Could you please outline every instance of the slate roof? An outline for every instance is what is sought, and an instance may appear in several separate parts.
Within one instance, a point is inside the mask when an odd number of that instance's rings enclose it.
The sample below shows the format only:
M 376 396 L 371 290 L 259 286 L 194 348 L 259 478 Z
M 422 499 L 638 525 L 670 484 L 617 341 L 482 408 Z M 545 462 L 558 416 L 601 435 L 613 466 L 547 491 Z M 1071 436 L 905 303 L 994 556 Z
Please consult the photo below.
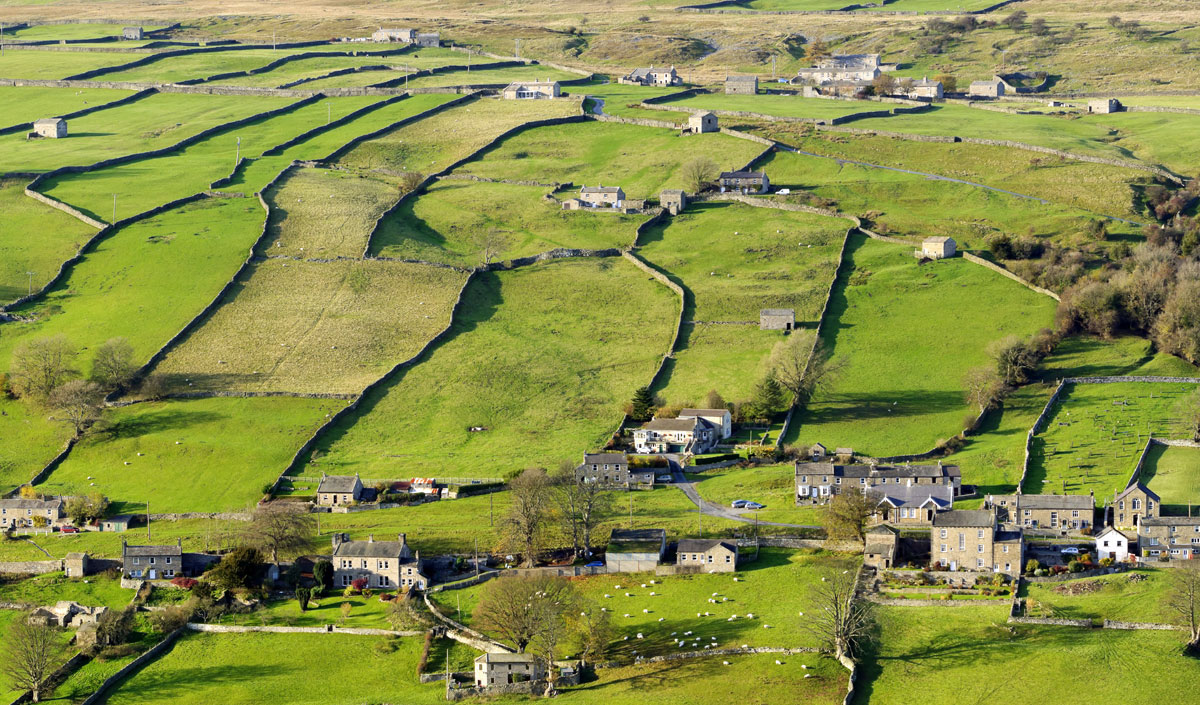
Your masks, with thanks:
M 953 510 L 936 514 L 933 520 L 933 527 L 992 527 L 996 524 L 993 514 L 986 510 Z
M 779 309 L 760 309 L 760 316 L 789 316 L 794 317 L 794 309 Z
M 623 464 L 627 463 L 627 455 L 624 453 L 611 452 L 613 453 L 597 453 L 584 455 L 584 465 L 597 464 Z
M 726 540 L 716 539 L 680 539 L 677 544 L 677 552 L 682 553 L 704 553 L 718 546 L 722 546 L 728 550 L 735 553 L 737 552 L 736 544 Z
M 654 528 L 648 529 L 614 529 L 611 534 L 607 549 L 607 553 L 650 553 L 659 554 L 665 544 L 665 529 Z
M 932 502 L 937 508 L 942 510 L 949 509 L 953 503 L 953 488 L 943 485 L 882 485 L 869 488 L 868 493 L 872 498 L 876 498 L 880 503 L 887 502 L 894 507 L 909 506 L 923 506 L 928 502 Z
M 1121 500 L 1134 491 L 1139 489 L 1147 495 L 1147 497 L 1159 501 L 1161 505 L 1160 497 L 1155 493 L 1139 481 L 1138 481 L 1128 486 L 1115 497 L 1114 502 Z
M 49 118 L 44 118 L 36 120 L 34 124 L 37 125 L 55 125 L 59 123 L 63 122 L 63 119 L 58 117 L 53 117 Z
M 694 431 L 697 425 L 702 424 L 707 424 L 708 422 L 702 419 L 684 419 L 680 418 L 670 419 L 666 419 L 654 418 L 643 427 L 644 430 L 651 431 L 666 431 L 689 432 Z
M 727 409 L 684 409 L 679 412 L 679 417 L 690 416 L 696 417 L 707 416 L 722 416 L 730 413 Z
M 1185 516 L 1162 516 L 1158 517 L 1142 517 L 1140 521 L 1140 526 L 1170 526 L 1174 525 L 1187 526 L 1193 526 L 1200 525 L 1200 516 L 1187 517 Z
M 407 548 L 406 543 L 399 541 L 357 541 L 345 541 L 340 543 L 333 549 L 332 556 L 336 558 L 347 557 L 390 558 L 401 558 Z
M 961 469 L 955 465 L 873 465 L 866 464 L 840 465 L 828 462 L 797 462 L 796 467 L 796 474 L 817 475 L 831 475 L 839 477 L 854 478 L 876 477 L 881 478 L 961 478 Z M 852 449 L 839 448 L 835 453 L 839 455 L 852 455 Z
M 515 653 L 502 652 L 498 653 L 485 653 L 479 656 L 475 660 L 476 663 L 531 663 L 535 661 L 537 657 L 531 653 Z
M 719 178 L 724 179 L 762 179 L 766 175 L 762 172 L 746 171 L 730 171 L 726 172 L 722 172 Z
M 126 545 L 123 551 L 123 555 L 133 557 L 156 556 L 182 556 L 182 550 L 179 544 L 173 545 L 152 545 L 140 546 Z
M 318 489 L 318 493 L 341 493 L 348 494 L 354 492 L 355 483 L 360 480 L 357 475 L 349 476 L 335 476 L 327 475 L 322 477 Z
M 994 541 L 996 543 L 1020 543 L 1023 539 L 1022 531 L 1006 530 L 995 532 Z
M 0 507 L 7 509 L 31 509 L 40 510 L 57 508 L 61 508 L 63 501 L 59 498 L 50 499 L 46 500 L 22 498 L 9 498 L 7 499 L 0 499 Z
M 725 81 L 735 83 L 750 83 L 758 81 L 758 76 L 742 75 L 736 75 L 734 76 L 726 76 Z
M 606 194 L 614 194 L 621 193 L 622 189 L 619 187 L 610 187 L 596 186 L 592 187 L 586 186 L 581 187 L 581 193 Z
M 1035 495 L 997 495 L 989 498 L 993 504 L 998 504 L 1002 500 L 1008 503 L 1003 506 L 1024 509 L 1051 509 L 1084 510 L 1091 511 L 1094 507 L 1094 498 L 1089 495 L 1072 495 L 1039 494 Z
M 924 239 L 922 243 L 944 243 L 953 240 L 953 238 L 946 236 L 931 236 Z

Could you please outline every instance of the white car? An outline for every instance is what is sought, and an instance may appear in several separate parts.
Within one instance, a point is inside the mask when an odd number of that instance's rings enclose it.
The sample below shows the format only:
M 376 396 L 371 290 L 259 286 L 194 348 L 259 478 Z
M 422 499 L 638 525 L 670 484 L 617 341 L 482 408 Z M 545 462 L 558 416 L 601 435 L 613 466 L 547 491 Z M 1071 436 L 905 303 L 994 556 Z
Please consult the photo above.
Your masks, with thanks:
M 751 501 L 745 502 L 744 509 L 757 510 L 765 508 L 765 505 Z
M 1075 547 L 1065 547 L 1060 550 L 1060 554 L 1067 555 L 1078 555 L 1080 552 L 1079 548 Z
M 740 509 L 744 508 L 748 504 L 748 500 L 738 499 L 740 500 L 735 500 L 731 503 L 731 507 L 735 509 Z

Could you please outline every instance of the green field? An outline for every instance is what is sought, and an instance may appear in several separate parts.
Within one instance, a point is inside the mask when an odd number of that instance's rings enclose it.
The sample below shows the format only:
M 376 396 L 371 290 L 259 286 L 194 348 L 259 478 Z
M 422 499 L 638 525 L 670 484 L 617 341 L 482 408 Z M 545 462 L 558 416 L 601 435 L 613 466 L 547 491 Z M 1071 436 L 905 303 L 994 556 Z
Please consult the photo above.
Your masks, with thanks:
M 1190 438 L 1180 410 L 1183 399 L 1196 390 L 1196 384 L 1160 383 L 1116 383 L 1112 384 L 1075 384 L 1066 386 L 1048 417 L 1045 426 L 1034 438 L 1024 490 L 1028 492 L 1061 491 L 1065 484 L 1068 493 L 1077 494 L 1093 490 L 1099 503 L 1125 487 L 1150 435 L 1163 438 Z
M 0 126 L 5 126 L 34 121 L 41 118 L 59 116 L 98 105 L 115 101 L 131 95 L 131 91 L 125 90 L 94 88 L 86 89 L 32 86 L 0 87 L 0 102 L 5 106 L 0 112 Z
M 713 648 L 735 648 L 743 644 L 754 646 L 817 646 L 812 635 L 801 629 L 797 612 L 813 607 L 811 592 L 823 578 L 858 568 L 859 557 L 818 552 L 763 548 L 756 561 L 743 558 L 736 576 L 724 573 L 656 577 L 653 573 L 616 574 L 580 577 L 571 581 L 593 609 L 606 608 L 611 614 L 615 639 L 610 645 L 610 656 L 628 661 L 639 655 L 647 657 L 696 650 L 713 643 Z M 475 605 L 487 589 L 485 585 L 429 594 L 444 614 L 470 625 Z M 567 645 L 563 651 L 569 654 L 576 645 Z M 676 642 L 682 638 L 687 643 L 681 647 Z M 715 592 L 716 604 L 708 602 Z
M 1115 129 L 1121 137 L 1115 143 L 1118 147 L 1131 153 L 1148 163 L 1159 164 L 1185 175 L 1193 174 L 1200 169 L 1200 158 L 1195 156 L 1200 147 L 1200 115 L 1170 113 L 1122 112 L 1114 114 L 1087 116 L 1082 120 L 1107 128 Z
M 620 117 L 639 118 L 680 123 L 687 122 L 688 112 L 648 110 L 637 106 L 643 101 L 676 92 L 678 88 L 660 88 L 621 84 L 614 82 L 566 86 L 564 90 L 570 95 L 593 96 L 604 100 L 603 113 Z
M 1112 575 L 1055 583 L 1024 583 L 1020 595 L 1026 599 L 1026 615 L 1030 616 L 1075 619 L 1091 619 L 1099 626 L 1105 619 L 1134 622 L 1170 623 L 1173 618 L 1166 604 L 1169 597 L 1172 572 L 1168 569 L 1141 569 Z M 1142 579 L 1134 582 L 1134 575 Z
M 61 451 L 73 431 L 66 425 L 51 421 L 44 409 L 21 401 L 0 396 L 0 437 L 13 441 L 0 445 L 0 491 L 7 492 L 19 485 L 29 481 L 56 454 Z
M 571 182 L 577 185 L 620 185 L 628 198 L 645 198 L 655 196 L 664 188 L 684 188 L 681 166 L 696 156 L 707 156 L 723 169 L 741 168 L 763 150 L 763 145 L 719 134 L 707 134 L 682 137 L 670 130 L 610 123 L 588 123 L 552 126 L 528 130 L 508 138 L 476 159 L 462 167 L 460 171 L 490 178 L 502 179 Z
M 80 174 L 68 174 L 48 180 L 38 188 L 44 193 L 70 204 L 98 219 L 111 220 L 113 216 L 113 196 L 116 195 L 116 218 L 121 219 L 173 200 L 204 191 L 215 181 L 230 174 L 238 156 L 251 158 L 302 133 L 328 123 L 330 113 L 340 116 L 379 101 L 376 96 L 330 98 L 301 107 L 293 111 L 222 132 L 169 154 Z M 163 179 L 162 173 L 175 173 L 177 178 Z M 248 185 L 262 187 L 265 183 Z
M 684 213 L 646 230 L 639 240 L 639 254 L 685 288 L 685 320 L 702 322 L 684 327 L 679 349 L 660 385 L 669 402 L 689 400 L 689 405 L 699 403 L 708 390 L 715 389 L 731 401 L 748 398 L 762 374 L 772 347 L 785 339 L 781 332 L 758 330 L 758 312 L 764 308 L 793 308 L 798 328 L 815 328 L 837 265 L 837 257 L 850 221 L 799 212 L 759 208 L 728 202 L 692 204 Z M 704 325 L 731 322 L 749 325 Z
M 451 311 L 468 275 L 448 269 L 376 260 L 318 262 L 272 258 L 255 265 L 203 325 L 169 353 L 155 371 L 168 376 L 175 391 L 227 391 L 356 394 L 400 362 L 413 356 L 435 335 L 449 324 Z
M 95 39 L 117 36 L 121 36 L 123 28 L 127 25 L 119 24 L 91 23 L 82 23 L 78 24 L 54 24 L 29 26 L 19 30 L 11 36 L 22 41 L 60 40 Z M 140 25 L 145 32 L 161 29 L 166 25 Z M 116 44 L 112 46 L 123 46 L 123 44 Z
M 1200 675 L 1200 665 L 1182 653 L 1183 639 L 1172 632 L 1103 630 L 1050 626 L 1004 625 L 1008 606 L 948 609 L 937 607 L 888 607 L 880 610 L 880 644 L 874 654 L 867 656 L 858 676 L 855 702 L 888 705 L 911 703 L 913 693 L 922 692 L 922 702 L 933 705 L 1013 699 L 1017 702 L 1052 702 L 1064 705 L 1083 705 L 1094 702 L 1097 693 L 1121 692 L 1120 701 L 1134 705 L 1151 705 L 1180 695 L 1179 686 Z M 1129 690 L 1126 684 L 1150 667 L 1161 675 Z
M 0 136 L 0 169 L 7 171 L 38 172 L 68 165 L 85 165 L 122 155 L 167 147 L 202 131 L 230 121 L 284 106 L 295 100 L 287 98 L 248 96 L 214 96 L 191 94 L 159 93 L 126 105 L 104 110 L 69 121 L 67 139 L 26 140 L 23 134 Z
M 646 220 L 646 216 L 562 210 L 558 200 L 544 198 L 551 189 L 546 187 L 450 180 L 442 180 L 408 201 L 385 219 L 372 243 L 372 252 L 384 257 L 435 262 L 471 268 L 484 263 L 484 251 L 491 249 L 491 260 L 499 261 L 534 255 L 556 249 L 592 249 L 627 248 L 632 244 L 638 226 Z M 574 192 L 560 192 L 559 198 L 570 196 Z M 489 242 L 498 246 L 489 249 Z
M 5 216 L 0 221 L 0 302 L 12 301 L 44 286 L 58 271 L 61 264 L 75 254 L 84 243 L 96 233 L 95 229 L 79 220 L 26 196 L 23 183 L 15 180 L 0 181 L 0 208 Z M 39 232 L 39 237 L 27 237 L 31 232 Z
M 923 452 L 965 428 L 965 419 L 975 413 L 964 401 L 962 379 L 969 369 L 987 364 L 986 345 L 1009 335 L 1027 336 L 1050 323 L 1055 302 L 980 266 L 957 257 L 920 266 L 909 248 L 853 235 L 848 244 L 846 269 L 834 288 L 823 337 L 834 357 L 846 363 L 826 390 L 820 391 L 797 418 L 784 442 L 809 444 L 820 442 L 829 447 L 853 447 L 857 452 L 879 456 Z M 945 320 L 933 311 L 947 311 Z
M 806 118 L 825 121 L 835 118 L 862 112 L 886 110 L 892 106 L 873 101 L 859 100 L 836 100 L 820 98 L 807 98 L 794 95 L 728 95 L 720 93 L 687 96 L 661 104 L 693 109 L 748 112 L 787 118 Z
M 422 686 L 417 683 L 416 668 L 422 641 L 414 637 L 393 641 L 394 650 L 375 648 L 386 638 L 327 634 L 188 634 L 175 643 L 168 652 L 116 687 L 105 701 L 111 705 L 126 703 L 162 703 L 202 705 L 216 700 L 231 705 L 248 705 L 285 700 L 296 705 L 359 705 L 364 702 L 444 703 L 444 686 L 439 684 Z
M 104 74 L 99 79 L 106 81 L 124 81 L 150 83 L 171 83 L 186 80 L 203 78 L 222 73 L 249 70 L 263 66 L 289 54 L 323 50 L 316 47 L 307 47 L 300 49 L 273 50 L 269 49 L 245 49 L 209 52 L 179 56 L 164 57 L 144 65 Z M 329 51 L 343 51 L 328 46 Z
M 144 502 L 151 501 L 151 513 L 242 511 L 253 505 L 289 462 L 298 448 L 344 401 L 275 397 L 271 398 L 212 398 L 135 404 L 114 410 L 108 417 L 109 427 L 85 438 L 39 488 L 48 493 L 72 494 L 99 491 L 126 510 L 144 510 Z
M 407 88 L 423 88 L 466 85 L 505 85 L 516 81 L 549 80 L 563 81 L 580 79 L 582 75 L 546 66 L 516 66 L 518 67 L 485 68 L 451 71 L 407 80 Z M 381 76 L 378 82 L 389 80 L 397 76 Z M 458 62 L 465 65 L 465 56 Z
M 758 521 L 808 525 L 822 525 L 825 521 L 825 509 L 811 506 L 796 507 L 795 503 L 796 493 L 795 469 L 792 464 L 762 466 L 736 467 L 707 471 L 701 465 L 688 470 L 697 474 L 688 476 L 697 482 L 697 489 L 703 499 L 727 507 L 735 500 L 746 499 L 764 504 L 765 508 L 756 512 L 748 511 L 741 514 L 750 520 L 757 517 Z
M 1148 453 L 1139 479 L 1161 498 L 1163 514 L 1187 514 L 1190 507 L 1200 503 L 1200 450 L 1188 447 L 1175 447 L 1156 445 L 1151 447 Z
M 377 178 L 346 173 L 338 170 L 305 167 L 293 170 L 264 195 L 271 209 L 267 247 L 270 255 L 308 258 L 361 257 L 376 221 L 399 196 L 395 187 Z
M 876 2 L 874 7 L 861 8 L 867 11 L 896 12 L 966 12 L 979 10 L 994 4 L 991 0 L 897 0 L 884 4 Z M 845 0 L 749 0 L 745 6 L 749 9 L 763 11 L 819 11 L 838 10 L 854 4 L 867 4 L 849 2 Z
M 120 588 L 119 580 L 96 576 L 85 578 L 67 578 L 60 571 L 0 584 L 0 602 L 9 602 L 33 606 L 54 605 L 57 601 L 70 600 L 86 606 L 106 606 L 120 610 L 134 598 L 134 591 Z
M 555 261 L 510 272 L 478 274 L 467 290 L 449 336 L 415 366 L 393 378 L 318 443 L 325 455 L 304 473 L 357 471 L 374 476 L 446 475 L 464 477 L 502 476 L 532 465 L 551 467 L 603 443 L 621 418 L 621 407 L 637 387 L 648 382 L 667 347 L 678 305 L 673 294 L 621 259 Z M 626 315 L 629 301 L 639 302 L 637 318 Z M 487 431 L 468 431 L 478 425 Z
M 307 611 L 300 612 L 298 600 L 291 596 L 267 602 L 251 613 L 225 615 L 217 622 L 221 624 L 250 625 L 270 624 L 279 626 L 318 627 L 332 624 L 344 628 L 394 629 L 387 619 L 391 604 L 380 600 L 381 591 L 375 589 L 371 597 L 359 596 L 343 597 L 339 590 L 331 590 L 322 597 L 311 600 Z M 347 603 L 351 605 L 351 613 L 343 619 L 341 606 Z
M 465 55 L 447 50 L 440 51 L 435 55 L 431 54 L 436 50 L 426 50 L 415 58 L 411 52 L 403 54 L 378 55 L 366 52 L 353 56 L 323 56 L 294 60 L 273 70 L 244 76 L 218 80 L 219 85 L 230 85 L 276 87 L 299 80 L 316 78 L 337 70 L 359 67 L 384 65 L 394 67 L 408 66 L 412 70 L 465 62 Z M 370 71 L 362 74 L 352 74 L 348 76 L 369 75 L 378 77 L 373 82 L 379 82 L 388 78 L 383 71 Z M 339 77 L 334 77 L 321 84 L 325 86 L 346 85 L 358 85 L 354 83 L 338 84 Z M 310 81 L 303 86 L 307 88 L 315 85 Z
M 0 76 L 7 78 L 40 79 L 58 80 L 90 70 L 128 63 L 141 57 L 143 55 L 130 53 L 101 53 L 67 52 L 49 50 L 25 49 L 14 50 L 9 46 L 0 59 Z

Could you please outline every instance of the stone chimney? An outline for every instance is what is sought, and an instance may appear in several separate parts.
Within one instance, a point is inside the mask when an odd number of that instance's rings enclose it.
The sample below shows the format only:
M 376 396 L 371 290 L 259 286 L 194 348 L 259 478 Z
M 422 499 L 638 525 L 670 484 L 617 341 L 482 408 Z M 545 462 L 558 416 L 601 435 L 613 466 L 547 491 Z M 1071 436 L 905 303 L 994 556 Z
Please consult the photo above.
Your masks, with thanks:
M 399 535 L 398 534 L 399 540 L 402 545 L 406 544 L 406 533 L 401 533 Z
M 331 537 L 331 543 L 334 550 L 342 543 L 343 539 L 342 533 L 338 532 L 334 532 Z
M 368 543 L 372 543 L 374 542 L 373 535 L 374 534 L 369 534 L 368 537 Z

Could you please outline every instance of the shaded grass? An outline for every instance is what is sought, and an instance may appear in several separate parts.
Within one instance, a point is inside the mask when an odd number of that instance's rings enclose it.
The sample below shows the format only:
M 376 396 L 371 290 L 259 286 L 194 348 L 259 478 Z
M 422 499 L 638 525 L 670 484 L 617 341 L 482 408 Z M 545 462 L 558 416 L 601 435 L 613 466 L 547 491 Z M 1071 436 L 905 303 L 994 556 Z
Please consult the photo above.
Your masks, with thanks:
M 372 475 L 406 475 L 501 476 L 535 464 L 550 467 L 604 442 L 618 420 L 622 403 L 651 376 L 667 344 L 676 305 L 671 293 L 622 260 L 562 260 L 510 272 L 479 274 L 468 288 L 449 337 L 412 368 L 391 380 L 355 413 L 339 423 L 318 443 L 325 456 L 305 473 L 365 471 L 369 466 Z M 625 316 L 625 304 L 637 300 L 641 310 L 637 321 Z M 482 433 L 467 430 L 473 425 L 487 428 Z
M 1147 455 L 1140 478 L 1143 483 L 1161 497 L 1163 514 L 1180 514 L 1187 515 L 1193 505 L 1200 504 L 1200 449 L 1185 447 L 1156 446 L 1152 447 Z

